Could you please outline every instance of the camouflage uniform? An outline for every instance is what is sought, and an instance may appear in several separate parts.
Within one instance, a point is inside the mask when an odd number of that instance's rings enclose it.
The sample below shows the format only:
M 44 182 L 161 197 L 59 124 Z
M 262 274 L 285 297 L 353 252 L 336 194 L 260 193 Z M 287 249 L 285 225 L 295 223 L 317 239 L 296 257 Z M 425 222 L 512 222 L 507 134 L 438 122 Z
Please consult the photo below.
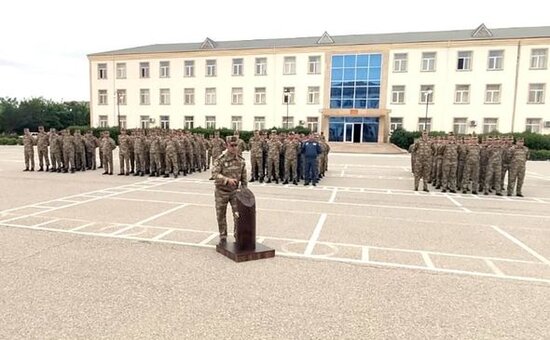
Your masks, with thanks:
M 492 145 L 489 145 L 487 150 L 488 156 L 487 171 L 486 169 L 484 188 L 484 194 L 487 195 L 490 189 L 493 184 L 495 185 L 496 195 L 501 195 L 501 189 L 500 184 L 502 164 L 502 148 L 498 145 L 499 141 L 494 141 Z
M 458 160 L 458 151 L 454 139 L 451 139 L 443 148 L 442 175 L 441 185 L 442 187 L 442 192 L 445 192 L 448 188 L 452 193 L 456 192 L 456 180 Z
M 426 136 L 413 145 L 411 158 L 414 156 L 413 168 L 414 180 L 414 190 L 417 191 L 421 178 L 423 181 L 423 190 L 429 192 L 427 184 L 430 176 L 432 161 L 432 154 L 433 152 L 431 143 L 428 141 L 427 136 Z
M 39 132 L 37 138 L 37 147 L 39 162 L 39 167 L 40 167 L 38 171 L 44 171 L 43 167 L 45 162 L 47 172 L 49 170 L 50 162 L 48 155 L 49 138 L 48 134 L 44 131 L 43 127 L 39 127 Z
M 219 134 L 215 134 L 217 135 L 212 139 L 211 143 L 211 147 L 212 159 L 216 159 L 222 154 L 225 149 L 225 145 L 224 141 L 220 138 L 219 139 Z
M 267 183 L 270 183 L 273 178 L 277 184 L 278 183 L 279 175 L 279 160 L 281 148 L 281 143 L 277 137 L 273 133 L 271 137 L 267 144 L 268 153 L 267 158 L 267 174 L 268 178 Z
M 101 148 L 103 153 L 104 175 L 108 174 L 111 175 L 113 174 L 113 151 L 116 147 L 115 141 L 110 137 L 108 132 L 106 132 L 103 137 L 101 141 Z
M 29 171 L 29 162 L 30 164 L 30 171 L 34 171 L 35 162 L 34 161 L 34 145 L 36 144 L 36 140 L 34 138 L 30 133 L 28 129 L 25 129 L 25 133 L 23 139 L 24 151 L 24 155 L 25 165 L 26 167 L 24 171 Z
M 251 173 L 251 177 L 250 182 L 253 182 L 259 178 L 260 182 L 263 182 L 264 177 L 263 160 L 263 156 L 264 142 L 256 131 L 255 134 L 249 141 L 250 151 Z
M 517 181 L 516 194 L 521 197 L 523 196 L 522 191 L 522 187 L 525 176 L 526 166 L 526 161 L 529 155 L 529 151 L 527 147 L 523 146 L 523 141 L 519 145 L 517 144 L 511 148 L 511 153 L 510 172 L 509 174 L 507 192 L 508 196 L 511 196 Z
M 478 189 L 479 185 L 479 176 L 480 158 L 481 146 L 478 144 L 477 139 L 471 141 L 467 146 L 466 151 L 466 157 L 463 175 L 462 184 L 462 190 L 465 194 L 469 188 L 470 181 L 472 182 L 471 189 L 473 194 L 477 194 Z
M 64 173 L 67 173 L 70 169 L 71 173 L 75 171 L 75 151 L 74 138 L 66 129 L 63 133 L 62 141 L 63 145 L 64 167 Z
M 61 146 L 59 142 L 60 138 L 56 133 L 55 129 L 50 129 L 49 143 L 50 145 L 50 153 L 51 163 L 52 167 L 50 171 L 54 172 L 55 171 L 60 171 L 62 167 L 62 163 Z
M 442 171 L 443 155 L 445 148 L 446 144 L 443 140 L 442 143 L 438 144 L 436 149 L 435 152 L 435 166 L 434 177 L 432 178 L 432 182 L 435 187 L 436 185 L 436 189 L 440 189 L 442 182 Z
M 179 144 L 178 140 L 176 136 L 168 136 L 165 141 L 166 158 L 165 163 L 165 172 L 164 177 L 168 177 L 171 169 L 176 179 L 178 177 L 179 169 L 178 159 L 179 149 Z
M 134 176 L 143 175 L 145 171 L 145 141 L 144 137 L 140 131 L 134 138 L 134 147 L 135 167 L 135 171 Z
M 149 149 L 150 161 L 150 176 L 159 176 L 161 169 L 161 163 L 160 159 L 161 155 L 160 150 L 160 138 L 157 134 L 153 134 L 150 139 Z
M 488 162 L 488 145 L 486 140 L 484 140 L 480 148 L 480 155 L 479 176 L 479 186 L 478 191 L 480 191 L 484 190 L 485 184 L 485 178 L 487 170 Z
M 464 174 L 464 170 L 466 159 L 467 147 L 462 140 L 461 140 L 457 146 L 458 154 L 457 176 L 457 188 L 459 191 L 462 187 L 462 185 Z
M 127 135 L 126 131 L 122 130 L 120 135 L 118 136 L 119 154 L 119 166 L 120 170 L 118 175 L 129 175 L 130 171 L 130 150 L 131 140 L 129 135 Z
M 220 237 L 220 241 L 224 242 L 227 237 L 227 223 L 226 219 L 227 205 L 230 202 L 232 208 L 234 221 L 237 221 L 239 217 L 237 209 L 236 195 L 240 183 L 241 187 L 247 187 L 246 165 L 244 158 L 237 154 L 228 151 L 214 160 L 212 171 L 212 177 L 215 183 L 215 197 L 216 213 Z M 237 145 L 237 140 L 234 136 L 228 137 L 228 142 Z M 230 185 L 228 181 L 231 179 L 237 180 L 237 185 Z
M 74 134 L 75 154 L 75 165 L 77 170 L 85 171 L 86 165 L 86 154 L 84 141 L 81 135 L 81 134 L 80 130 L 75 130 Z
M 84 140 L 86 152 L 87 166 L 87 168 L 92 170 L 96 170 L 96 161 L 97 163 L 96 154 L 96 149 L 99 144 L 98 138 L 94 136 L 91 131 L 88 131 L 85 135 Z
M 511 153 L 512 144 L 510 140 L 507 140 L 505 145 L 503 147 L 502 163 L 501 180 L 501 188 L 505 189 L 504 183 L 504 179 L 506 175 L 507 171 L 510 178 Z
M 300 147 L 300 143 L 293 137 L 290 139 L 286 140 L 283 146 L 284 151 L 285 169 L 285 173 L 284 184 L 288 184 L 291 176 L 293 181 L 293 184 L 297 185 L 297 157 Z

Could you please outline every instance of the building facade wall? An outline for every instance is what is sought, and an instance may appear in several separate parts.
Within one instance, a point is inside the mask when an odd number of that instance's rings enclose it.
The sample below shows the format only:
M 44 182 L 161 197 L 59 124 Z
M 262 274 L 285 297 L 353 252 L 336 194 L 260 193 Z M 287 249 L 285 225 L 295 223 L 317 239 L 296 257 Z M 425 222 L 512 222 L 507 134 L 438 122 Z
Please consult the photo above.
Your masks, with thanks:
M 496 129 L 503 133 L 525 131 L 528 122 L 540 122 L 537 132 L 548 133 L 550 129 L 545 122 L 550 121 L 547 81 L 550 77 L 549 60 L 550 38 L 512 39 L 446 42 L 339 46 L 323 45 L 311 47 L 235 50 L 210 50 L 175 53 L 153 53 L 136 55 L 90 56 L 91 122 L 93 126 L 99 126 L 99 116 L 108 116 L 108 126 L 117 126 L 117 115 L 126 116 L 126 127 L 133 128 L 140 126 L 140 116 L 149 116 L 156 121 L 149 126 L 160 126 L 160 116 L 170 116 L 170 128 L 184 128 L 184 116 L 194 116 L 194 127 L 205 127 L 206 116 L 216 116 L 216 128 L 232 128 L 232 116 L 242 116 L 242 130 L 255 129 L 254 117 L 265 117 L 265 128 L 283 126 L 283 120 L 287 115 L 287 106 L 283 100 L 283 88 L 292 86 L 295 91 L 295 103 L 288 105 L 288 116 L 293 118 L 293 125 L 307 126 L 308 118 L 317 120 L 320 131 L 329 134 L 330 117 L 361 117 L 378 119 L 378 142 L 387 141 L 395 122 L 401 121 L 402 127 L 408 130 L 419 130 L 419 121 L 426 115 L 426 102 L 421 96 L 421 85 L 429 85 L 433 90 L 433 101 L 428 104 L 428 117 L 431 121 L 431 131 L 456 131 L 458 121 L 462 124 L 461 133 L 485 133 L 487 120 L 496 120 Z M 381 83 L 379 108 L 371 109 L 334 109 L 330 108 L 331 64 L 332 55 L 374 53 L 382 55 Z M 546 51 L 545 67 L 537 69 L 531 68 L 531 58 L 534 49 Z M 502 51 L 502 67 L 496 70 L 489 69 L 489 56 L 492 51 Z M 423 53 L 436 53 L 435 70 L 422 71 Z M 395 72 L 394 67 L 395 54 L 407 54 L 407 72 Z M 542 100 L 534 104 L 530 98 L 530 84 L 543 84 Z M 487 103 L 487 85 L 500 85 L 499 102 Z M 296 73 L 291 75 L 283 74 L 285 57 L 296 57 Z M 234 58 L 242 58 L 244 62 L 243 76 L 232 76 L 232 63 Z M 185 60 L 195 60 L 195 77 L 184 77 L 184 64 Z M 217 73 L 215 77 L 206 77 L 206 60 L 216 59 Z M 256 75 L 256 58 L 266 58 L 267 64 L 266 75 Z M 319 73 L 308 73 L 309 57 L 320 57 Z M 195 100 L 193 105 L 184 105 L 184 88 L 194 88 Z M 205 104 L 205 88 L 216 88 L 216 104 Z M 232 88 L 243 88 L 243 104 L 232 104 Z M 255 88 L 266 88 L 266 104 L 255 104 Z M 313 104 L 308 103 L 308 87 L 319 87 L 319 101 Z M 457 86 L 468 86 L 468 101 L 457 102 Z M 393 93 L 394 86 L 404 86 L 404 102 L 394 102 Z M 160 89 L 170 89 L 170 105 L 159 105 Z M 125 89 L 127 94 L 126 105 L 117 105 L 115 95 L 117 89 Z M 116 79 L 116 63 L 126 63 L 126 79 Z M 140 105 L 140 89 L 150 89 L 150 105 Z M 458 58 L 470 52 L 469 69 L 459 70 Z M 149 62 L 150 78 L 141 78 L 139 72 L 140 62 Z M 160 61 L 170 63 L 170 77 L 160 78 Z M 98 79 L 98 64 L 107 64 L 107 79 Z M 99 105 L 98 90 L 107 90 L 107 105 Z

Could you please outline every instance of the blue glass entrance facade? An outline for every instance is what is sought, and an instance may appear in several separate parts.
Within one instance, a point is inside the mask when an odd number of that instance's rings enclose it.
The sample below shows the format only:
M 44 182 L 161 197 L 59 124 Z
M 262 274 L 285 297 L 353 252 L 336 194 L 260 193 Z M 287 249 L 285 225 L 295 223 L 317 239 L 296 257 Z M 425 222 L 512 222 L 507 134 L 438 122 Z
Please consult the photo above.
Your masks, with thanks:
M 380 95 L 382 54 L 346 54 L 332 56 L 331 65 L 331 76 L 330 109 L 379 109 Z
M 379 118 L 375 117 L 329 117 L 329 141 L 340 142 L 358 143 L 367 142 L 371 142 L 375 143 L 378 142 L 379 124 Z

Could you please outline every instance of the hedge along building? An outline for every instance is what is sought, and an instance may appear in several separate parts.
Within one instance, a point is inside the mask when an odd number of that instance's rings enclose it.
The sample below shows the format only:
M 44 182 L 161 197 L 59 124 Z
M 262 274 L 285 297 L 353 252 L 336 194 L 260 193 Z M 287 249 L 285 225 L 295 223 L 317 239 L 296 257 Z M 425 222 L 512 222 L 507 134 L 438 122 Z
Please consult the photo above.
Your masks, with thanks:
M 157 126 L 166 128 L 223 127 L 248 130 L 301 125 L 328 135 L 330 141 L 357 143 L 386 141 L 392 130 L 401 126 L 408 130 L 427 129 L 468 133 L 524 131 L 545 132 L 550 131 L 549 107 L 546 103 L 546 83 L 550 75 L 548 68 L 548 48 L 550 44 L 550 27 L 489 29 L 482 25 L 473 30 L 409 33 L 333 36 L 326 33 L 317 37 L 216 42 L 208 38 L 200 43 L 154 45 L 90 54 L 91 126 L 106 126 L 146 127 Z

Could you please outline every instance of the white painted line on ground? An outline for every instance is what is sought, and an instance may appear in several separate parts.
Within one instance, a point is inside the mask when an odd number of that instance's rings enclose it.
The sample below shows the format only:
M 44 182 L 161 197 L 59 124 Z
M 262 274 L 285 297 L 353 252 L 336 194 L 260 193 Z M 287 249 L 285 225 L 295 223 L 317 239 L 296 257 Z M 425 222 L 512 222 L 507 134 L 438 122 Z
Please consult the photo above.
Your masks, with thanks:
M 316 243 L 320 235 L 320 233 L 322 229 L 327 217 L 327 213 L 323 213 L 320 217 L 314 230 L 309 240 L 306 248 L 304 252 L 304 255 L 311 255 L 314 249 Z
M 174 231 L 174 229 L 169 229 L 163 232 L 164 233 L 159 234 L 154 237 L 153 236 L 153 240 L 159 240 L 163 238 L 168 235 Z
M 369 256 L 369 247 L 365 246 L 363 246 L 362 249 L 362 261 L 367 262 L 369 262 L 370 261 Z
M 200 242 L 198 243 L 202 245 L 208 244 L 211 241 L 217 237 L 218 237 L 219 233 L 213 233 L 206 238 Z
M 78 227 L 76 227 L 72 229 L 69 230 L 71 231 L 77 231 L 83 229 L 96 223 L 97 222 L 91 222 L 86 224 L 85 224 Z
M 124 232 L 133 228 L 137 226 L 134 225 L 131 225 L 116 231 L 112 233 L 109 234 L 113 236 L 114 236 L 124 233 Z
M 422 257 L 425 263 L 428 268 L 435 268 L 435 267 L 430 257 L 429 258 L 429 254 L 425 252 L 421 252 Z
M 341 170 L 340 177 L 344 177 L 345 170 Z
M 258 243 L 262 243 L 266 240 L 265 239 L 264 237 L 261 237 L 257 238 L 256 242 Z
M 488 267 L 490 267 L 494 274 L 498 275 L 499 276 L 505 276 L 503 272 L 490 260 L 489 259 L 485 259 L 485 263 L 486 263 Z
M 466 212 L 471 213 L 472 211 L 467 208 L 463 207 L 464 206 L 449 195 L 447 194 L 443 195 L 448 198 L 452 203 Z
M 328 201 L 328 203 L 334 203 L 338 190 L 339 189 L 335 188 L 332 191 L 332 193 Z
M 40 223 L 33 225 L 33 227 L 38 227 L 53 223 L 61 220 L 57 218 L 58 219 L 55 219 L 48 221 Z
M 133 224 L 137 226 L 138 226 L 146 223 L 153 220 L 168 214 L 185 207 L 186 205 L 187 204 L 184 204 L 177 206 L 163 212 L 150 217 L 140 221 L 139 221 Z
M 542 203 L 548 203 L 538 198 L 531 198 L 537 202 Z
M 496 226 L 492 225 L 491 227 L 502 235 L 507 238 L 514 243 L 525 250 L 545 264 L 550 265 L 550 261 L 532 249 L 516 238 L 511 235 L 500 228 Z

